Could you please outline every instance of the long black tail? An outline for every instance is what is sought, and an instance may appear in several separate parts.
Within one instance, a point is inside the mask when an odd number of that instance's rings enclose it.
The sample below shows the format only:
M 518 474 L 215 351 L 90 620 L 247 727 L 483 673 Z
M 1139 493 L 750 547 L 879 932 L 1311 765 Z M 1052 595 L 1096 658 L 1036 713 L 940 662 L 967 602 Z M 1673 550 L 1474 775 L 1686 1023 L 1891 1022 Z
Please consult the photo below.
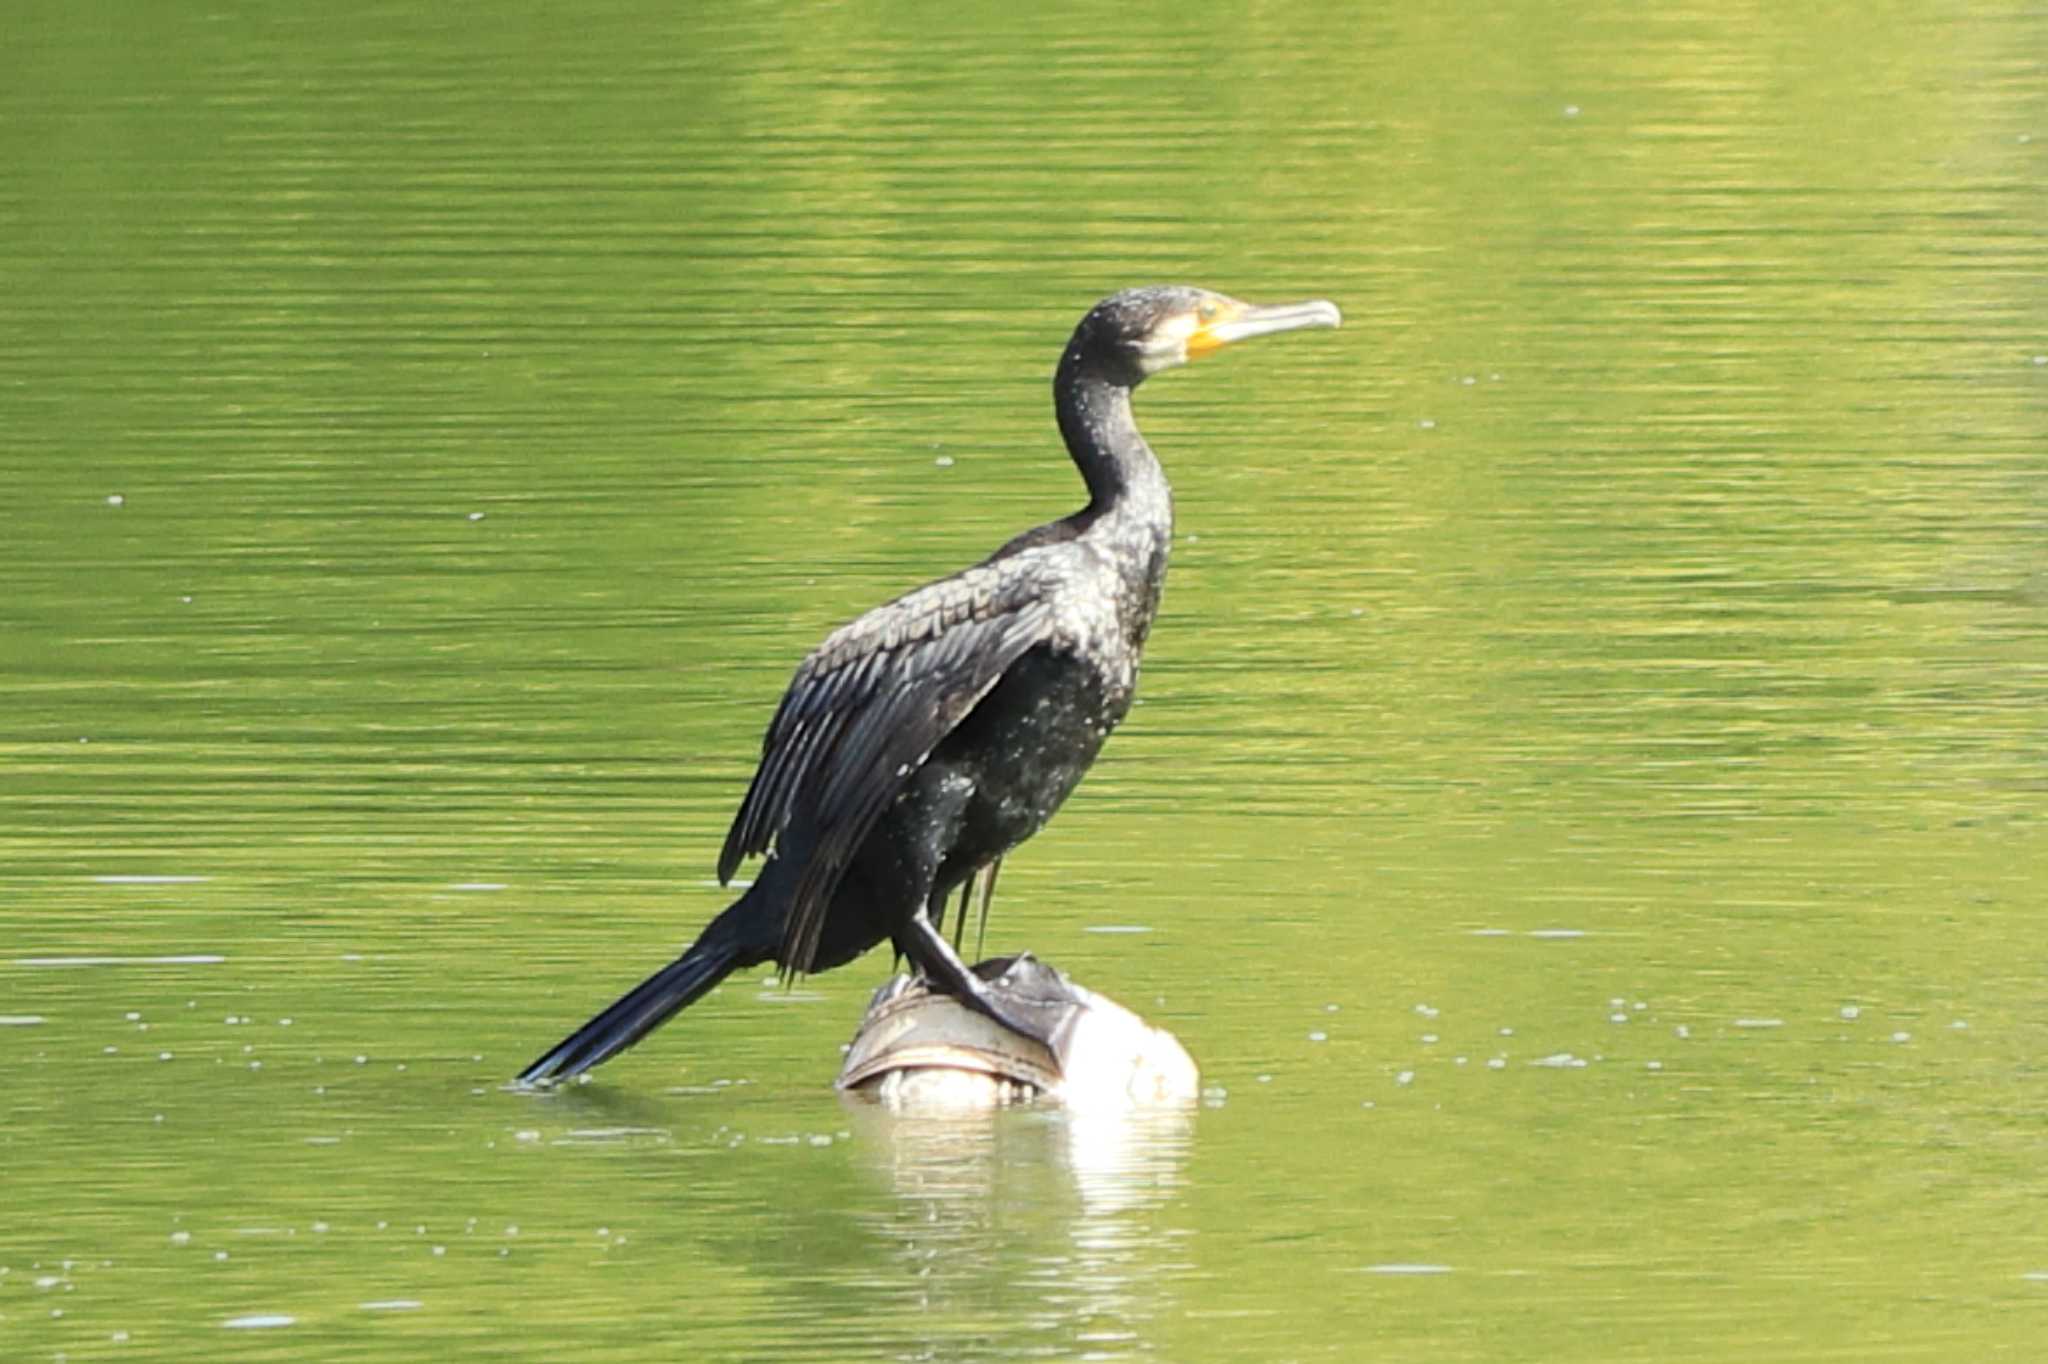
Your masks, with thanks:
M 573 1078 L 628 1048 L 709 991 L 733 970 L 763 962 L 772 952 L 751 946 L 750 920 L 759 915 L 745 895 L 712 922 L 681 957 L 654 973 L 528 1066 L 516 1080 L 523 1086 L 543 1085 Z

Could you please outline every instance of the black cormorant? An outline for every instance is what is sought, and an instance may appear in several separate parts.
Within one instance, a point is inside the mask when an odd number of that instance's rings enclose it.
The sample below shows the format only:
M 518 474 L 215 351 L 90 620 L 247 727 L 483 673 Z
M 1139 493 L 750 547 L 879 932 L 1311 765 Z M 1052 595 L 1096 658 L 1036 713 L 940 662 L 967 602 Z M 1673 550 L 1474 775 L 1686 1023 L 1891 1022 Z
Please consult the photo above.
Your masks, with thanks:
M 748 855 L 767 854 L 753 885 L 706 927 L 691 947 L 530 1065 L 518 1079 L 529 1084 L 569 1079 L 627 1048 L 735 970 L 774 961 L 788 974 L 836 968 L 888 940 L 936 986 L 1018 1032 L 1048 1040 L 1027 1002 L 991 991 L 946 942 L 937 928 L 949 893 L 1042 827 L 1073 789 L 1131 703 L 1142 649 L 1160 601 L 1173 527 L 1169 483 L 1132 417 L 1130 392 L 1147 377 L 1243 339 L 1299 328 L 1339 325 L 1338 308 L 1326 301 L 1255 307 L 1198 288 L 1167 286 L 1127 290 L 1103 300 L 1079 322 L 1053 378 L 1058 425 L 1090 495 L 1081 511 L 1019 535 L 982 562 L 880 606 L 834 632 L 799 666 L 766 734 L 762 759 L 717 862 L 722 884 Z

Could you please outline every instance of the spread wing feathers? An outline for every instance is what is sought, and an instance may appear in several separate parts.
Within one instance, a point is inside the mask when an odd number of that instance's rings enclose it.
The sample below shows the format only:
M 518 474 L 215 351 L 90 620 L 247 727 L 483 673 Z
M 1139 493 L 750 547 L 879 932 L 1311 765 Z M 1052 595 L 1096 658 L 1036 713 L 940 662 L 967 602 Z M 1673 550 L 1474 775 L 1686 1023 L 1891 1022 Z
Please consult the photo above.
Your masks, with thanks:
M 786 969 L 803 970 L 812 961 L 829 902 L 847 863 L 918 766 L 1027 650 L 1052 638 L 1051 585 L 1036 575 L 999 574 L 979 568 L 910 593 L 836 631 L 801 664 L 767 732 L 762 761 L 723 846 L 718 866 L 720 881 L 727 881 L 744 857 L 767 852 L 801 807 L 811 830 L 785 930 L 782 959 Z

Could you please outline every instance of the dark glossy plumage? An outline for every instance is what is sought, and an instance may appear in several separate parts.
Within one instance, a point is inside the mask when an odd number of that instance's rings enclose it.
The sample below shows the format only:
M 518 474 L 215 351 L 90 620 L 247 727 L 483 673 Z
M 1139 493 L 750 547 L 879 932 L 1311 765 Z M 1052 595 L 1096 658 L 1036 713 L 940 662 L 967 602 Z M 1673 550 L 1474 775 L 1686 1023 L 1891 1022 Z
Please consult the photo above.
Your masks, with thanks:
M 721 883 L 749 856 L 768 855 L 753 885 L 706 928 L 692 947 L 534 1063 L 519 1078 L 527 1083 L 566 1079 L 621 1051 L 736 969 L 773 960 L 789 973 L 833 968 L 888 939 L 936 985 L 1015 1030 L 1040 1035 L 1026 1003 L 990 992 L 935 931 L 948 893 L 1043 826 L 1077 783 L 1131 703 L 1141 651 L 1160 600 L 1173 522 L 1166 478 L 1131 417 L 1130 392 L 1145 377 L 1238 338 L 1338 321 L 1327 302 L 1260 310 L 1193 288 L 1128 290 L 1103 301 L 1079 324 L 1054 376 L 1059 428 L 1091 494 L 1082 511 L 1017 536 L 982 563 L 906 594 L 835 631 L 801 663 L 767 731 L 761 762 L 718 858 Z

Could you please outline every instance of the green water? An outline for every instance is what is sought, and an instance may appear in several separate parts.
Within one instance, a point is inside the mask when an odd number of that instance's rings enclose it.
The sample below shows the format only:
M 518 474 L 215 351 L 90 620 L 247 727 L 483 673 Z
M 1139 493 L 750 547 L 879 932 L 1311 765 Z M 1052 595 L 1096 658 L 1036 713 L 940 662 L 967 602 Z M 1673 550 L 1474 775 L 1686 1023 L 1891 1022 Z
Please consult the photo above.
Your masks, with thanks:
M 524 6 L 17 4 L 0 43 L 0 1357 L 12 1359 L 1039 1359 L 1503 1361 L 2027 1360 L 2048 1336 L 2048 936 L 2048 65 L 2048 16 L 2017 6 L 1186 7 Z M 1146 387 L 1139 415 L 1177 484 L 1181 537 L 1138 708 L 1055 826 L 1005 864 L 989 949 L 1030 948 L 1173 1027 L 1205 1066 L 1206 1104 L 1128 1128 L 1023 1112 L 980 1121 L 895 1120 L 839 1101 L 829 1079 L 885 956 L 786 990 L 739 979 L 574 1092 L 510 1094 L 502 1081 L 722 907 L 711 864 L 788 670 L 830 626 L 1079 502 L 1051 426 L 1046 378 L 1072 321 L 1104 292 L 1160 278 L 1344 306 L 1346 329 L 1267 340 Z

